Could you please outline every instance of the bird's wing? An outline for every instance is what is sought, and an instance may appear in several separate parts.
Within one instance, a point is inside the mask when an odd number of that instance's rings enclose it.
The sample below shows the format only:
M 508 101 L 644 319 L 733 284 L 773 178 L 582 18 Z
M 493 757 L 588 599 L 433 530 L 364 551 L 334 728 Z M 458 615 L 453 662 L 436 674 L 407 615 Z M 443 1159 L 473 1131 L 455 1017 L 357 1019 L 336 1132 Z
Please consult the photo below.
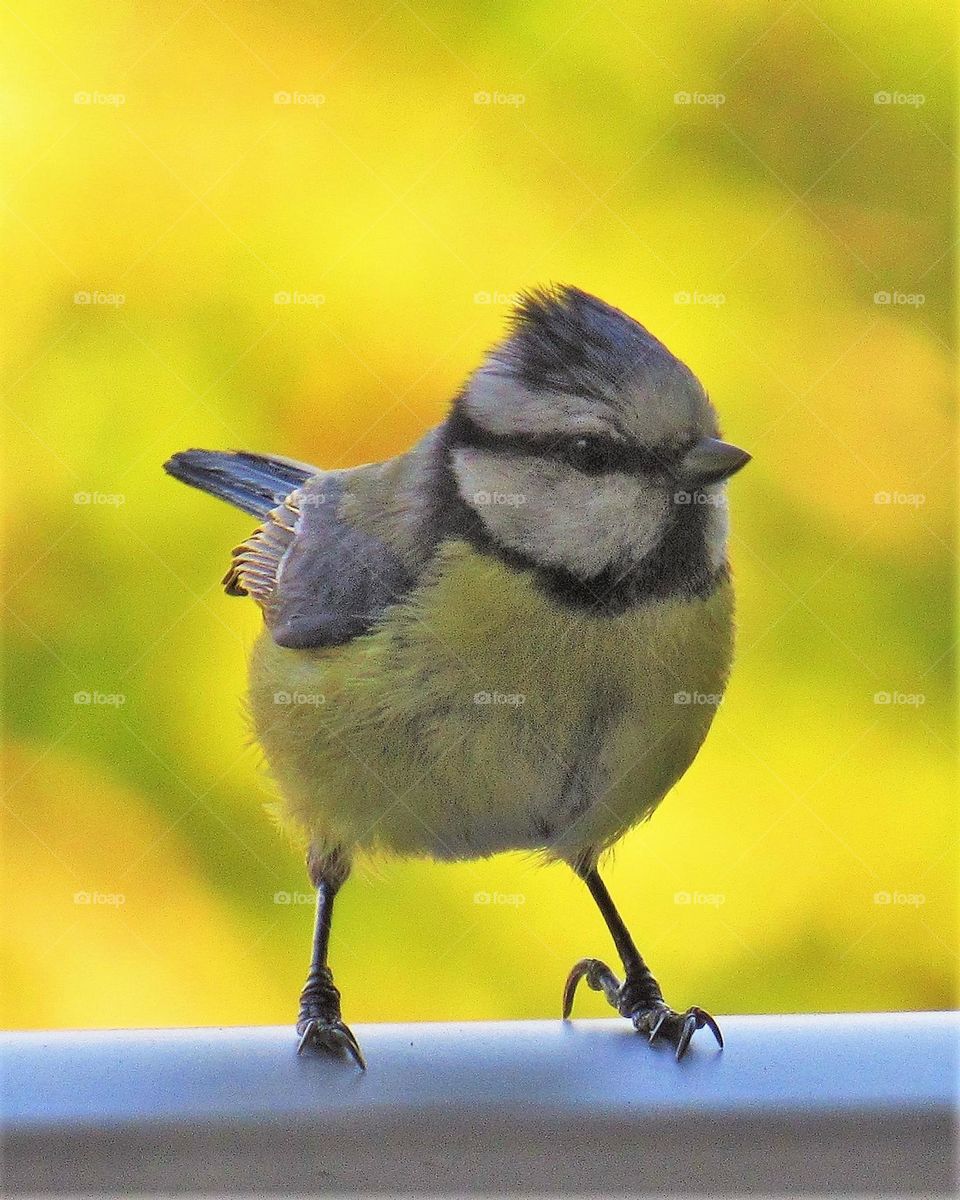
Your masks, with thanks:
M 356 478 L 377 468 L 359 468 L 354 471 L 316 473 L 283 498 L 248 539 L 234 550 L 232 564 L 223 582 L 228 594 L 252 596 L 260 606 L 276 644 L 293 649 L 339 646 L 372 629 L 389 606 L 401 600 L 415 583 L 414 572 L 399 551 L 355 520 L 353 485 Z

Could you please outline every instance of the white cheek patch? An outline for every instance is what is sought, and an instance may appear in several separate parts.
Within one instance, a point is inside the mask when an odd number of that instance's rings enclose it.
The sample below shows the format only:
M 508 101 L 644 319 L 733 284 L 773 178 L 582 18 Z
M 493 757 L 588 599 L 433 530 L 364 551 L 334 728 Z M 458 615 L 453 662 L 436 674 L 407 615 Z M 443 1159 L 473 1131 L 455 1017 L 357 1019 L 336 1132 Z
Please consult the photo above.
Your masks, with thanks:
M 530 456 L 508 455 L 462 448 L 454 452 L 453 469 L 461 496 L 478 514 L 486 529 L 498 542 L 543 564 L 563 567 L 583 577 L 593 576 L 612 564 L 640 560 L 656 546 L 666 529 L 667 496 L 633 476 L 618 474 L 589 476 L 566 465 Z

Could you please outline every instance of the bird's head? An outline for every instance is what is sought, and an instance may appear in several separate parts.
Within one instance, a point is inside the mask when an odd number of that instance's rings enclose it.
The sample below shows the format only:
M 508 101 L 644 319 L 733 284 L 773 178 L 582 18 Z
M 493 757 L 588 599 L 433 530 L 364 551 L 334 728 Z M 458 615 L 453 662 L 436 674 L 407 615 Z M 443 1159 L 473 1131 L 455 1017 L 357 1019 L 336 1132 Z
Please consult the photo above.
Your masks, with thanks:
M 621 311 L 573 287 L 564 287 L 527 293 L 513 311 L 509 335 L 490 352 L 455 403 L 443 432 L 449 467 L 460 498 L 492 545 L 537 567 L 561 572 L 581 581 L 616 580 L 645 569 L 653 589 L 676 590 L 662 582 L 666 575 L 682 589 L 687 567 L 692 578 L 721 571 L 727 562 L 724 481 L 750 459 L 748 453 L 719 440 L 716 414 L 696 376 L 641 325 Z M 689 561 L 657 563 L 657 556 Z

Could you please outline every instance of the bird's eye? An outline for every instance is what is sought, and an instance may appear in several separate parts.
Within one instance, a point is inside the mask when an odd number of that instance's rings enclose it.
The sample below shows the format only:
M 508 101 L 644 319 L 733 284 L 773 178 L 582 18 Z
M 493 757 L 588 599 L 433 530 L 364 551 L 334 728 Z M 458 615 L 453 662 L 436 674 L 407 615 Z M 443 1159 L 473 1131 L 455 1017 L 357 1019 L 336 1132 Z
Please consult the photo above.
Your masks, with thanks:
M 561 447 L 562 458 L 574 468 L 588 474 L 599 474 L 613 469 L 616 455 L 613 447 L 606 441 L 592 437 L 582 436 L 566 440 Z

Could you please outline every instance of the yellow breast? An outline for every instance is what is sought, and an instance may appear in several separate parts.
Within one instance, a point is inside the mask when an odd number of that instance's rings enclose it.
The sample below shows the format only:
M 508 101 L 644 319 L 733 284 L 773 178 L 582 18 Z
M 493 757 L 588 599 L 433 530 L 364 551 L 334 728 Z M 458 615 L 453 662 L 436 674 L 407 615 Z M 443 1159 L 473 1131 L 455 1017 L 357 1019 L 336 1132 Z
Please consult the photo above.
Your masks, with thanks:
M 458 542 L 444 546 L 434 573 L 371 634 L 329 651 L 283 650 L 262 634 L 253 654 L 249 687 L 255 728 L 281 792 L 278 814 L 296 832 L 317 843 L 447 858 L 479 857 L 507 849 L 540 849 L 567 860 L 602 849 L 651 812 L 692 761 L 709 728 L 725 684 L 732 652 L 732 593 L 726 582 L 707 600 L 658 602 L 615 618 L 597 618 L 554 604 L 529 576 Z

